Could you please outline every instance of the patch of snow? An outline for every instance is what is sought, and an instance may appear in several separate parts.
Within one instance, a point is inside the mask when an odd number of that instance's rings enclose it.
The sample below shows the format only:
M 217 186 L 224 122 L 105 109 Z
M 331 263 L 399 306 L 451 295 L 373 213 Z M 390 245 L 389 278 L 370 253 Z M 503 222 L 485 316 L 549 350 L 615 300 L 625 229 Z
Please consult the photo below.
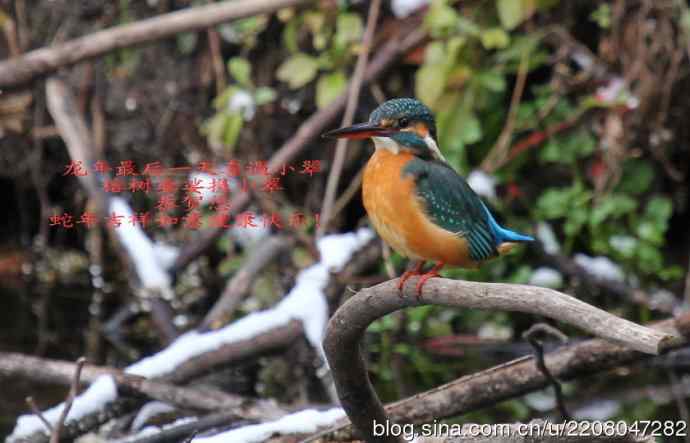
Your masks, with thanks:
M 129 221 L 133 213 L 130 207 L 125 200 L 119 197 L 111 197 L 109 207 L 109 212 L 124 216 L 121 226 L 114 228 L 115 233 L 133 261 L 137 274 L 142 285 L 145 290 L 151 290 L 159 292 L 164 297 L 170 297 L 172 293 L 170 276 L 160 263 L 152 241 L 148 237 L 138 224 L 133 226 Z
M 594 420 L 601 421 L 609 419 L 617 414 L 621 408 L 620 402 L 613 400 L 601 400 L 581 407 L 573 411 L 573 417 L 580 420 Z
M 191 441 L 194 443 L 252 443 L 265 441 L 275 434 L 307 434 L 316 432 L 319 428 L 333 425 L 336 421 L 345 416 L 344 411 L 340 408 L 335 408 L 323 411 L 319 411 L 312 409 L 305 410 L 287 415 L 275 421 L 259 424 L 246 426 L 217 434 L 213 436 L 196 438 Z
M 512 339 L 513 335 L 513 330 L 511 326 L 500 325 L 496 323 L 491 322 L 487 322 L 482 325 L 479 329 L 477 334 L 479 338 L 483 339 L 498 340 L 508 340 Z
M 229 233 L 233 239 L 243 247 L 249 247 L 266 238 L 270 233 L 270 228 L 262 223 L 256 223 L 256 226 L 250 226 L 242 227 L 234 225 L 229 229 Z M 261 219 L 261 215 L 257 215 L 257 219 Z
M 152 401 L 145 404 L 138 412 L 131 425 L 131 431 L 139 431 L 153 417 L 171 412 L 175 410 L 175 408 L 169 404 L 158 401 Z
M 620 282 L 624 282 L 624 274 L 621 267 L 608 258 L 603 256 L 591 257 L 581 253 L 577 253 L 574 258 L 574 261 L 592 275 L 598 278 L 611 280 Z
M 623 235 L 614 235 L 609 238 L 609 243 L 612 248 L 621 254 L 628 257 L 632 256 L 636 247 L 637 247 L 638 241 L 637 239 L 631 236 Z
M 179 254 L 179 248 L 165 243 L 156 241 L 153 245 L 154 253 L 159 264 L 165 269 L 170 269 L 173 265 Z
M 218 330 L 204 333 L 190 331 L 180 336 L 166 348 L 127 367 L 125 372 L 146 377 L 156 377 L 172 372 L 180 364 L 198 355 L 218 348 L 226 344 L 250 338 L 268 330 L 284 325 L 295 319 L 302 320 L 306 336 L 314 347 L 323 352 L 321 343 L 328 318 L 328 312 L 324 291 L 330 279 L 330 272 L 340 270 L 358 249 L 366 245 L 374 236 L 370 229 L 363 228 L 355 232 L 325 236 L 316 243 L 322 257 L 321 261 L 303 270 L 298 274 L 295 285 L 283 300 L 274 308 L 250 314 Z M 105 387 L 101 377 L 83 394 L 76 398 L 70 417 L 78 417 L 101 410 L 105 404 L 116 399 L 117 395 L 114 381 L 108 376 L 109 385 Z M 335 412 L 323 413 L 311 410 L 303 411 L 305 415 L 280 423 L 280 429 L 296 429 L 301 419 L 306 423 L 319 423 L 327 418 L 334 422 Z M 20 417 L 10 442 L 44 428 L 39 419 L 32 415 Z M 62 405 L 59 405 L 46 412 L 58 418 Z M 268 430 L 279 421 L 266 424 Z
M 113 401 L 117 398 L 117 390 L 116 383 L 110 375 L 104 375 L 99 377 L 81 394 L 76 397 L 66 418 L 66 422 L 80 419 L 81 417 L 100 410 L 103 404 Z M 31 434 L 38 432 L 42 432 L 48 435 L 48 431 L 42 421 L 35 414 L 29 414 L 18 417 L 13 433 L 5 440 L 8 442 L 18 441 Z M 59 418 L 64 407 L 64 402 L 43 412 L 44 417 L 54 426 Z
M 628 107 L 628 109 L 636 109 L 639 105 L 639 99 L 631 94 L 623 78 L 619 77 L 615 77 L 610 79 L 607 84 L 598 88 L 595 97 L 600 101 L 606 104 L 612 104 L 621 103 Z
M 544 412 L 549 411 L 556 407 L 556 401 L 555 396 L 551 388 L 547 388 L 539 391 L 532 392 L 524 396 L 524 400 L 528 406 L 540 412 Z
M 552 228 L 551 225 L 545 222 L 540 222 L 537 227 L 536 238 L 541 242 L 543 246 L 545 251 L 550 254 L 556 254 L 560 252 L 560 245 Z
M 562 274 L 558 271 L 552 268 L 546 267 L 540 267 L 535 269 L 530 278 L 529 283 L 531 285 L 555 289 L 562 287 L 563 283 L 563 278 Z
M 200 205 L 205 206 L 216 200 L 217 193 L 213 192 L 213 186 L 214 180 L 224 177 L 203 172 L 194 171 L 189 176 L 188 181 L 199 185 L 198 190 L 199 188 Z
M 250 95 L 247 91 L 240 89 L 235 92 L 230 99 L 227 106 L 229 112 L 233 112 L 240 111 L 245 121 L 249 121 L 253 119 L 256 109 L 256 104 L 252 95 Z
M 394 14 L 397 18 L 403 18 L 407 17 L 419 9 L 429 4 L 429 0 L 391 0 L 391 9 Z
M 480 170 L 474 170 L 467 176 L 467 181 L 471 188 L 479 195 L 491 199 L 496 199 L 496 194 L 495 190 L 496 184 L 496 178 Z

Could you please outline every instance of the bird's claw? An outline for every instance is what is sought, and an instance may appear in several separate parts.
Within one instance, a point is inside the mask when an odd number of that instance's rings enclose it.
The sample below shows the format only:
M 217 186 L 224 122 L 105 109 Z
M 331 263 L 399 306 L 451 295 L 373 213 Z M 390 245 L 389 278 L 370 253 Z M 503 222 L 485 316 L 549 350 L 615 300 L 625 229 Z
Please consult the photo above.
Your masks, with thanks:
M 399 297 L 403 298 L 403 291 L 404 285 L 408 279 L 416 275 L 420 275 L 423 273 L 421 272 L 424 262 L 420 262 L 414 267 L 416 268 L 405 271 L 400 278 L 398 286 Z

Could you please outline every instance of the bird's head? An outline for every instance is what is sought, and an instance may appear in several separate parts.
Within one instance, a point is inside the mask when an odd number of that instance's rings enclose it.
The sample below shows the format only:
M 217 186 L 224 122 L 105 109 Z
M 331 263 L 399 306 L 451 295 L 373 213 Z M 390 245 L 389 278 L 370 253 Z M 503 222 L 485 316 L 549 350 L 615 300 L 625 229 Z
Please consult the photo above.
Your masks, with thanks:
M 399 98 L 386 101 L 372 112 L 368 122 L 357 124 L 325 133 L 323 137 L 334 138 L 365 139 L 372 138 L 377 149 L 386 149 L 396 154 L 402 151 L 408 151 L 420 157 L 445 160 L 436 143 L 436 127 L 434 118 L 429 108 L 419 101 L 412 98 Z

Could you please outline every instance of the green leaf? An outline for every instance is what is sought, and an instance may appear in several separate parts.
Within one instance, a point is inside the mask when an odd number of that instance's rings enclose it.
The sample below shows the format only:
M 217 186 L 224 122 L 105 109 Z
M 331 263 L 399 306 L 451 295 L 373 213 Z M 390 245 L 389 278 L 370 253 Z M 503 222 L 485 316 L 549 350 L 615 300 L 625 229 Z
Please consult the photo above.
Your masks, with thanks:
M 415 91 L 416 97 L 433 108 L 436 102 L 443 92 L 445 88 L 446 80 L 446 64 L 433 63 L 435 64 L 425 64 L 417 70 L 415 77 Z
M 334 101 L 341 94 L 345 91 L 347 84 L 347 80 L 343 71 L 334 71 L 336 72 L 321 75 L 316 86 L 316 102 L 318 107 L 321 108 L 325 107 Z
M 232 113 L 230 114 L 226 114 L 225 125 L 222 137 L 223 144 L 227 147 L 229 152 L 231 152 L 235 146 L 236 143 L 243 125 L 243 118 L 241 113 Z
M 483 31 L 480 37 L 483 47 L 488 50 L 493 49 L 502 49 L 507 47 L 510 42 L 510 38 L 503 28 L 491 28 Z
M 360 41 L 363 34 L 363 26 L 362 19 L 359 15 L 351 13 L 342 13 L 338 15 L 336 27 L 336 32 L 334 40 L 336 46 L 344 47 L 351 43 Z
M 523 21 L 530 16 L 534 9 L 533 1 L 527 0 L 496 0 L 496 6 L 499 18 L 503 27 L 509 30 L 513 29 Z
M 608 219 L 622 216 L 636 210 L 638 201 L 624 194 L 610 194 L 598 205 L 593 208 L 589 222 L 591 227 L 596 227 Z
M 267 87 L 260 87 L 255 90 L 254 95 L 254 99 L 257 106 L 260 106 L 272 102 L 276 99 L 277 95 L 274 89 Z
M 228 70 L 233 77 L 239 84 L 243 86 L 248 87 L 252 85 L 251 78 L 251 66 L 249 62 L 245 59 L 240 57 L 232 57 L 228 62 Z
M 445 34 L 450 30 L 456 28 L 460 17 L 458 13 L 450 6 L 448 4 L 446 0 L 433 0 L 429 9 L 424 19 L 425 26 L 429 29 L 432 36 L 437 37 Z
M 480 85 L 485 88 L 493 92 L 501 92 L 505 91 L 506 87 L 506 83 L 504 75 L 500 71 L 493 69 L 495 70 L 483 71 L 477 75 L 477 79 Z
M 292 56 L 283 63 L 278 69 L 277 74 L 277 78 L 282 81 L 287 83 L 291 89 L 296 89 L 304 86 L 315 78 L 318 68 L 318 62 L 314 57 L 301 53 L 299 53 Z
M 623 173 L 619 183 L 617 187 L 617 191 L 630 194 L 637 195 L 648 190 L 654 178 L 654 169 L 647 161 L 634 159 L 625 162 L 622 169 Z

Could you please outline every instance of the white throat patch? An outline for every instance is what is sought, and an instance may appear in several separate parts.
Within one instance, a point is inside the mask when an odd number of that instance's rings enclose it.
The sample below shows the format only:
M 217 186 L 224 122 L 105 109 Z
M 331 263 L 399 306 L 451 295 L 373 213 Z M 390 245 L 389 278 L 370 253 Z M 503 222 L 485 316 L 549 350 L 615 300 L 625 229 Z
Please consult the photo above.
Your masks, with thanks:
M 386 149 L 395 154 L 399 153 L 401 149 L 400 145 L 394 140 L 388 137 L 372 137 L 375 147 L 375 149 Z
M 424 140 L 426 144 L 432 153 L 435 158 L 442 161 L 447 162 L 445 158 L 441 152 L 438 146 L 435 141 L 431 136 L 427 134 L 424 138 Z

